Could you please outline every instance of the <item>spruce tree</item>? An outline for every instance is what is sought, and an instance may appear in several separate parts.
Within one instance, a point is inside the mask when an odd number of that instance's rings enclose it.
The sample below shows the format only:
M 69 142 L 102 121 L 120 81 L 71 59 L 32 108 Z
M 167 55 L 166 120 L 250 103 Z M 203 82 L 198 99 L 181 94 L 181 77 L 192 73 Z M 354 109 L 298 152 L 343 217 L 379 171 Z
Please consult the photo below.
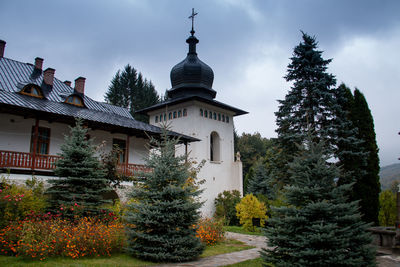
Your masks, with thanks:
M 249 180 L 247 189 L 247 193 L 250 194 L 258 195 L 262 195 L 268 198 L 269 199 L 273 199 L 274 197 L 273 183 L 269 173 L 265 165 L 262 160 L 260 160 L 253 165 L 254 171 L 253 177 Z
M 199 208 L 203 204 L 197 200 L 201 192 L 190 180 L 189 164 L 185 162 L 185 156 L 175 156 L 175 146 L 178 140 L 168 137 L 166 128 L 164 129 L 160 141 L 152 140 L 153 149 L 146 163 L 152 169 L 152 173 L 144 173 L 137 184 L 133 187 L 130 195 L 134 201 L 129 207 L 130 211 L 125 218 L 129 226 L 128 232 L 128 245 L 127 250 L 129 254 L 142 259 L 158 262 L 182 262 L 197 258 L 202 252 L 204 248 L 201 242 L 196 236 L 196 230 L 194 226 L 200 218 Z
M 98 215 L 104 204 L 109 202 L 104 200 L 102 195 L 111 190 L 109 183 L 101 166 L 99 160 L 95 155 L 95 146 L 86 137 L 87 129 L 82 126 L 82 121 L 77 118 L 75 127 L 71 127 L 70 131 L 70 135 L 65 137 L 65 142 L 61 146 L 61 158 L 56 163 L 55 175 L 59 178 L 49 180 L 51 186 L 47 191 L 50 197 L 50 202 L 52 210 L 56 212 L 60 211 L 61 206 L 65 211 L 66 215 L 70 214 L 72 209 L 78 205 L 85 216 Z
M 294 182 L 291 186 L 286 186 L 284 193 L 288 205 L 274 209 L 274 217 L 269 220 L 270 225 L 265 231 L 268 245 L 272 249 L 263 249 L 262 256 L 264 263 L 271 263 L 275 266 L 319 266 L 375 266 L 375 253 L 371 245 L 371 236 L 366 230 L 369 225 L 362 222 L 358 207 L 357 202 L 348 202 L 347 195 L 351 188 L 351 184 L 336 185 L 334 181 L 339 175 L 338 167 L 333 164 L 327 162 L 329 157 L 322 143 L 307 142 L 305 146 L 289 166 L 289 174 Z
M 144 78 L 142 74 L 128 64 L 127 64 L 122 71 L 118 70 L 116 74 L 111 81 L 111 83 L 105 95 L 105 100 L 107 103 L 123 107 L 128 108 L 133 117 L 139 121 L 148 122 L 148 116 L 134 113 L 139 110 L 151 106 L 160 102 L 160 98 L 152 82 Z
M 285 151 L 282 155 L 286 156 L 286 160 L 290 161 L 297 149 L 296 144 L 302 144 L 307 136 L 307 131 L 312 131 L 314 134 L 315 141 L 324 140 L 327 146 L 332 148 L 334 137 L 332 133 L 334 129 L 333 121 L 335 104 L 334 87 L 336 83 L 335 77 L 331 74 L 327 72 L 328 65 L 331 61 L 331 59 L 326 60 L 322 58 L 322 51 L 317 51 L 317 43 L 316 39 L 302 32 L 302 42 L 294 48 L 294 52 L 285 77 L 286 81 L 294 83 L 284 100 L 278 100 L 279 104 L 279 110 L 275 113 L 277 125 L 278 141 L 281 147 Z
M 363 171 L 362 175 L 355 183 L 353 190 L 353 199 L 360 200 L 360 210 L 363 215 L 363 220 L 367 222 L 372 222 L 378 225 L 380 184 L 379 179 L 379 173 L 380 169 L 379 164 L 378 147 L 376 141 L 373 118 L 364 95 L 357 89 L 354 92 L 354 123 L 358 130 L 358 138 L 363 141 L 361 146 L 366 153 L 367 151 L 366 160 L 366 165 L 362 166 Z

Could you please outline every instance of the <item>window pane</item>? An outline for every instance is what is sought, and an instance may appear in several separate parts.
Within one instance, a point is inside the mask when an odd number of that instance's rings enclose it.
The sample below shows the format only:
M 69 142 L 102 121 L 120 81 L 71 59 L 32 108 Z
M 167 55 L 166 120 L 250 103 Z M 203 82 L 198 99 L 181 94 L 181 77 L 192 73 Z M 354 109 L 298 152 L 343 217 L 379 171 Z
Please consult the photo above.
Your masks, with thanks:
M 118 162 L 121 163 L 125 163 L 126 146 L 126 141 L 121 139 L 113 139 L 113 146 L 116 145 L 121 151 L 121 152 L 118 157 Z

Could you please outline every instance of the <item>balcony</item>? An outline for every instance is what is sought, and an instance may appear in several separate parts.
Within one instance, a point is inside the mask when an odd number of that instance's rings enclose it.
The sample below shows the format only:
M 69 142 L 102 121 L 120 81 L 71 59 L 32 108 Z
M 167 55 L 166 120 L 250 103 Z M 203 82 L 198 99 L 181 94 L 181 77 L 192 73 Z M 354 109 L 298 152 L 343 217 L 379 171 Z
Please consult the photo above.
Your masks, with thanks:
M 60 156 L 50 155 L 35 154 L 31 153 L 23 152 L 10 151 L 0 150 L 0 168 L 13 169 L 27 170 L 36 171 L 53 171 L 55 168 L 55 164 L 57 160 L 61 158 Z M 119 173 L 128 176 L 134 176 L 138 172 L 149 172 L 152 170 L 144 165 L 136 164 L 119 164 L 117 168 Z

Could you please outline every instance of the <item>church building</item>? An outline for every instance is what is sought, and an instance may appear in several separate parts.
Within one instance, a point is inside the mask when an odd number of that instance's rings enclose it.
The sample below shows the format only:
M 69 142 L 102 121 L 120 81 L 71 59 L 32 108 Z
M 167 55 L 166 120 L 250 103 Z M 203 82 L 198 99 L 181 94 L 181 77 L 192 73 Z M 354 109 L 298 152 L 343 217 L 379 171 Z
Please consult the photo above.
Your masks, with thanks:
M 170 126 L 172 130 L 200 140 L 201 141 L 189 143 L 186 147 L 178 147 L 176 152 L 181 154 L 189 152 L 189 157 L 198 163 L 204 160 L 205 162 L 198 175 L 199 179 L 204 179 L 202 201 L 206 201 L 201 209 L 204 216 L 212 216 L 214 211 L 214 201 L 218 194 L 226 190 L 239 190 L 242 194 L 242 165 L 239 154 L 235 156 L 234 149 L 234 117 L 240 115 L 247 114 L 247 112 L 215 100 L 217 92 L 212 88 L 214 77 L 213 70 L 197 57 L 196 46 L 199 41 L 194 35 L 193 22 L 194 13 L 192 17 L 192 27 L 191 34 L 186 41 L 190 47 L 185 59 L 173 67 L 170 74 L 172 88 L 167 91 L 168 100 L 137 112 L 149 115 L 150 124 L 157 126 L 164 123 Z
M 85 92 L 85 78 L 78 77 L 73 88 L 70 81 L 63 82 L 55 77 L 55 69 L 49 68 L 43 69 L 43 58 L 36 57 L 34 64 L 25 63 L 4 57 L 6 41 L 0 40 L 0 122 L 2 126 L 0 133 L 0 176 L 9 173 L 9 178 L 22 181 L 34 176 L 45 180 L 54 175 L 54 171 L 64 139 L 64 135 L 69 133 L 69 126 L 74 125 L 76 117 L 82 119 L 88 130 L 88 136 L 95 144 L 104 146 L 105 151 L 110 151 L 114 143 L 122 149 L 118 165 L 118 172 L 128 176 L 133 176 L 139 171 L 149 171 L 143 159 L 148 155 L 149 136 L 159 138 L 161 131 L 160 125 L 166 124 L 171 127 L 171 135 L 180 137 L 181 144 L 176 148 L 176 154 L 189 155 L 190 159 L 198 163 L 205 162 L 197 177 L 205 181 L 201 186 L 204 190 L 201 197 L 204 202 L 202 209 L 203 216 L 212 216 L 214 212 L 214 199 L 225 190 L 239 190 L 242 194 L 242 164 L 239 156 L 234 154 L 234 117 L 248 112 L 215 100 L 217 92 L 212 88 L 214 77 L 213 70 L 198 58 L 195 47 L 199 41 L 194 34 L 193 24 L 194 12 L 192 12 L 192 32 L 187 41 L 189 50 L 185 59 L 173 67 L 170 74 L 172 87 L 167 91 L 168 100 L 137 112 L 149 115 L 150 123 L 137 122 L 126 109 L 91 99 Z

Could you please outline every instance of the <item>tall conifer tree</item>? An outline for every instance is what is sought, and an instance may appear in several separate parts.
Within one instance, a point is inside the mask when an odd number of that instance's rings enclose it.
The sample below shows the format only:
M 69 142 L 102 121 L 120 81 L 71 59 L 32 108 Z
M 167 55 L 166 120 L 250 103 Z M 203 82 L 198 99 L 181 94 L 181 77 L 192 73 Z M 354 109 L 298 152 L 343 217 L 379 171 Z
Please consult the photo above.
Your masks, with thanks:
M 76 204 L 80 206 L 83 211 L 84 215 L 98 215 L 103 205 L 109 202 L 103 199 L 103 193 L 111 191 L 109 183 L 101 166 L 99 160 L 95 155 L 95 146 L 86 137 L 87 129 L 83 128 L 81 120 L 76 120 L 76 126 L 71 128 L 71 134 L 65 137 L 65 143 L 61 145 L 61 151 L 60 156 L 63 157 L 56 162 L 55 174 L 59 178 L 49 180 L 51 187 L 46 191 L 50 196 L 50 203 L 53 210 L 58 212 L 61 207 L 71 208 L 75 208 Z
M 360 178 L 364 173 L 364 167 L 366 164 L 366 159 L 367 153 L 364 151 L 363 142 L 359 137 L 359 129 L 356 127 L 354 109 L 355 111 L 354 97 L 350 89 L 346 85 L 342 83 L 335 92 L 337 101 L 337 105 L 335 121 L 337 126 L 336 140 L 336 149 L 335 154 L 338 160 L 338 164 L 337 165 L 341 167 L 341 174 L 338 183 L 341 184 L 352 183 L 360 180 Z
M 356 181 L 353 191 L 353 199 L 360 199 L 361 212 L 365 221 L 370 222 L 379 223 L 378 219 L 379 211 L 379 195 L 380 191 L 379 172 L 380 169 L 379 164 L 378 147 L 376 141 L 376 134 L 375 134 L 373 118 L 364 95 L 357 89 L 354 92 L 354 123 L 358 130 L 358 138 L 363 141 L 362 146 L 365 152 L 367 152 L 366 157 L 366 164 L 363 168 L 364 171 L 360 179 Z
M 284 195 L 287 202 L 285 206 L 273 209 L 275 216 L 269 220 L 270 226 L 266 228 L 267 244 L 274 249 L 263 249 L 261 254 L 265 263 L 271 263 L 278 267 L 282 266 L 302 266 L 306 267 L 315 266 L 374 266 L 375 254 L 371 245 L 371 236 L 366 230 L 369 225 L 362 222 L 356 201 L 348 202 L 347 196 L 351 188 L 350 184 L 336 186 L 334 180 L 339 174 L 338 168 L 333 164 L 327 162 L 329 157 L 323 145 L 311 142 L 307 142 L 305 146 L 290 165 L 289 172 L 293 185 L 285 187 Z
M 123 71 L 118 70 L 116 74 L 111 81 L 111 83 L 105 95 L 106 102 L 115 105 L 128 108 L 135 119 L 145 122 L 148 122 L 148 116 L 134 113 L 139 110 L 151 106 L 160 102 L 159 96 L 152 82 L 144 78 L 142 74 L 128 64 L 125 66 Z
M 303 41 L 295 48 L 285 78 L 289 82 L 294 82 L 284 100 L 278 100 L 279 104 L 279 110 L 275 113 L 277 125 L 278 141 L 285 153 L 284 154 L 289 160 L 297 150 L 296 144 L 302 144 L 307 136 L 307 132 L 310 131 L 314 133 L 315 141 L 322 140 L 330 147 L 332 147 L 333 140 L 332 136 L 335 100 L 334 93 L 334 87 L 336 83 L 335 77 L 331 74 L 326 72 L 331 59 L 325 60 L 322 57 L 322 51 L 317 50 L 317 42 L 315 38 L 303 33 L 302 37 Z
M 131 197 L 135 202 L 129 206 L 130 210 L 126 218 L 127 222 L 132 226 L 128 231 L 128 253 L 143 259 L 159 262 L 179 262 L 191 260 L 199 256 L 203 250 L 203 246 L 196 236 L 196 231 L 194 227 L 200 217 L 199 210 L 202 204 L 197 199 L 201 192 L 190 180 L 189 166 L 184 156 L 175 156 L 175 147 L 177 140 L 169 138 L 164 128 L 161 141 L 153 141 L 155 149 L 148 158 L 146 165 L 154 170 L 150 173 L 145 173 L 138 183 L 132 188 Z

